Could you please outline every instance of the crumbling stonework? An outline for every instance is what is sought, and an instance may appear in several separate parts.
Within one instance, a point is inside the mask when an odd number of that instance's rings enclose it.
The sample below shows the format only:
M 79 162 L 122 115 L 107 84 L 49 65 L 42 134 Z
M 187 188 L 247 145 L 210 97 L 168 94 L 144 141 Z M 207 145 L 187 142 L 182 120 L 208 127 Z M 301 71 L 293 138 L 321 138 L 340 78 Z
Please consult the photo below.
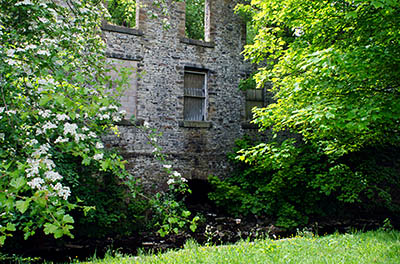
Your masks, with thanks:
M 123 107 L 130 113 L 135 113 L 138 121 L 145 121 L 162 134 L 158 141 L 163 150 L 168 156 L 173 167 L 187 178 L 206 179 L 210 174 L 223 176 L 229 173 L 226 157 L 227 152 L 231 151 L 235 140 L 243 135 L 242 123 L 244 119 L 244 93 L 238 90 L 238 81 L 249 73 L 250 65 L 243 62 L 243 58 L 240 54 L 243 49 L 245 34 L 243 22 L 239 16 L 232 13 L 237 1 L 223 0 L 206 0 L 206 28 L 205 41 L 194 40 L 185 38 L 185 2 L 174 2 L 170 4 L 170 28 L 166 30 L 162 23 L 163 17 L 152 19 L 148 17 L 148 8 L 154 8 L 149 0 L 144 0 L 139 2 L 137 29 L 131 29 L 107 24 L 103 24 L 103 34 L 108 46 L 108 57 L 123 60 L 125 65 L 129 64 L 137 67 L 138 77 L 134 82 L 136 86 L 127 91 L 126 98 L 122 98 Z M 108 138 L 109 146 L 119 147 L 129 163 L 128 168 L 133 174 L 143 179 L 145 183 L 159 186 L 165 183 L 165 175 L 151 153 L 153 149 L 144 135 L 133 126 L 127 125 L 119 125 L 121 136 Z M 184 120 L 184 76 L 187 69 L 206 73 L 206 104 L 206 119 L 196 121 Z

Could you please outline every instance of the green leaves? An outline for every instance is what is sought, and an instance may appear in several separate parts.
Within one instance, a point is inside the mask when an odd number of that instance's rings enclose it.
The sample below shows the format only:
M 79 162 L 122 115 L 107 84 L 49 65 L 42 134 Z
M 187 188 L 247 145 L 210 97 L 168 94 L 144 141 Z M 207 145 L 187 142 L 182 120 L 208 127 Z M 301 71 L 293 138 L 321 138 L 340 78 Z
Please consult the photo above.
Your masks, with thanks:
M 397 0 L 318 1 L 268 0 L 258 0 L 246 5 L 239 5 L 236 9 L 252 17 L 251 24 L 257 33 L 252 44 L 245 47 L 244 54 L 245 58 L 262 66 L 254 77 L 258 87 L 271 87 L 275 102 L 262 109 L 255 110 L 255 118 L 253 122 L 261 126 L 261 130 L 271 130 L 276 134 L 284 132 L 287 136 L 280 135 L 269 142 L 242 150 L 236 159 L 248 164 L 241 178 L 236 178 L 233 186 L 218 185 L 222 193 L 235 203 L 239 200 L 244 208 L 249 196 L 238 187 L 247 188 L 251 194 L 256 189 L 264 203 L 270 206 L 265 211 L 279 217 L 279 222 L 286 225 L 301 222 L 304 204 L 309 204 L 308 208 L 313 208 L 312 199 L 334 196 L 338 201 L 346 203 L 358 203 L 367 193 L 370 198 L 386 181 L 384 176 L 371 176 L 375 174 L 346 160 L 362 154 L 370 149 L 379 149 L 398 146 L 400 142 L 398 132 L 400 128 L 400 70 L 399 66 L 400 46 L 400 6 Z M 242 178 L 255 176 L 265 181 L 256 186 Z M 297 192 L 298 186 L 303 186 L 305 192 L 313 193 L 314 198 Z M 390 194 L 383 192 L 382 199 L 390 202 Z M 258 209 L 257 202 L 253 201 L 253 207 Z M 392 186 L 400 186 L 397 180 Z M 297 140 L 288 141 L 288 136 Z M 242 197 L 235 200 L 234 195 Z
M 395 143 L 386 136 L 389 129 L 394 131 L 400 127 L 396 121 L 400 113 L 395 105 L 400 105 L 396 91 L 399 87 L 399 69 L 394 65 L 400 51 L 392 48 L 400 45 L 400 34 L 392 34 L 399 31 L 399 7 L 394 7 L 392 1 L 362 1 L 343 3 L 332 1 L 282 1 L 265 0 L 254 2 L 249 6 L 238 8 L 245 12 L 251 12 L 253 16 L 253 26 L 259 28 L 255 43 L 247 46 L 244 52 L 245 56 L 255 62 L 271 62 L 271 68 L 262 68 L 255 78 L 259 87 L 269 82 L 273 83 L 272 89 L 277 103 L 269 105 L 265 111 L 257 111 L 255 122 L 265 127 L 272 127 L 277 131 L 288 130 L 299 134 L 318 145 L 331 146 L 330 153 L 336 150 L 340 153 L 357 150 L 362 146 L 375 144 L 375 142 Z
M 28 208 L 29 204 L 31 200 L 32 199 L 27 199 L 23 201 L 17 201 L 16 203 L 16 207 L 22 214 L 25 213 L 25 212 Z
M 70 186 L 79 184 L 82 180 L 77 172 L 76 163 L 82 168 L 81 164 L 92 167 L 91 173 L 96 175 L 102 168 L 110 171 L 115 176 L 127 175 L 120 155 L 111 156 L 103 147 L 99 148 L 93 142 L 98 142 L 101 135 L 113 126 L 114 121 L 121 118 L 117 99 L 109 94 L 105 81 L 106 64 L 104 54 L 105 45 L 99 34 L 99 28 L 105 11 L 101 3 L 91 0 L 77 1 L 73 0 L 66 6 L 49 1 L 39 2 L 10 0 L 0 2 L 0 39 L 1 46 L 0 53 L 0 98 L 0 155 L 1 159 L 0 170 L 0 207 L 3 212 L 0 225 L 4 222 L 15 223 L 15 228 L 23 232 L 26 239 L 38 229 L 44 228 L 46 233 L 51 234 L 58 238 L 64 235 L 72 236 L 71 231 L 75 222 L 67 212 L 81 207 L 73 203 Z M 15 230 L 8 228 L 0 229 L 0 243 Z M 124 87 L 125 78 L 117 84 Z M 73 155 L 77 159 L 69 159 Z

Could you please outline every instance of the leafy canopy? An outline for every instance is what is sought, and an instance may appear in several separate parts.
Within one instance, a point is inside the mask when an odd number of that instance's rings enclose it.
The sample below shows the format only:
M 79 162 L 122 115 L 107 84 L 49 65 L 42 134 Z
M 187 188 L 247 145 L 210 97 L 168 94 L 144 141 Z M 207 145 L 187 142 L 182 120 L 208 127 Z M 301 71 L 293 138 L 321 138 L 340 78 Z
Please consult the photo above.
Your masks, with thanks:
M 398 166 L 398 158 L 384 154 L 389 147 L 392 152 L 398 152 L 400 121 L 400 2 L 396 0 L 325 0 L 319 1 L 297 0 L 254 0 L 249 4 L 238 5 L 236 10 L 248 18 L 256 34 L 251 45 L 247 45 L 243 53 L 245 58 L 259 65 L 259 71 L 254 77 L 259 87 L 270 87 L 276 101 L 264 108 L 255 109 L 255 118 L 252 122 L 258 124 L 262 130 L 271 130 L 276 137 L 269 142 L 243 149 L 237 159 L 248 164 L 238 176 L 230 181 L 233 186 L 219 184 L 218 188 L 227 194 L 239 191 L 233 187 L 238 186 L 254 195 L 243 201 L 239 210 L 250 207 L 276 217 L 281 226 L 292 227 L 303 223 L 308 219 L 303 216 L 322 213 L 320 209 L 324 205 L 331 213 L 335 211 L 330 204 L 335 199 L 335 208 L 342 203 L 357 203 L 370 210 L 376 202 L 383 208 L 398 212 L 400 208 L 395 198 L 400 182 L 397 173 L 388 172 L 387 163 L 395 170 Z M 250 181 L 251 177 L 256 177 L 257 181 Z
M 399 101 L 400 47 L 400 4 L 398 0 L 360 0 L 352 1 L 346 0 L 336 1 L 326 0 L 322 1 L 290 0 L 279 1 L 271 0 L 253 0 L 250 5 L 239 5 L 237 9 L 252 16 L 252 25 L 258 31 L 253 44 L 246 47 L 244 53 L 245 57 L 255 63 L 264 63 L 256 77 L 259 87 L 272 81 L 276 103 L 256 111 L 257 117 L 254 121 L 266 128 L 272 127 L 276 131 L 287 130 L 301 134 L 306 142 L 310 142 L 325 152 L 339 155 L 356 150 L 369 145 L 394 144 L 399 142 L 399 128 L 400 106 Z

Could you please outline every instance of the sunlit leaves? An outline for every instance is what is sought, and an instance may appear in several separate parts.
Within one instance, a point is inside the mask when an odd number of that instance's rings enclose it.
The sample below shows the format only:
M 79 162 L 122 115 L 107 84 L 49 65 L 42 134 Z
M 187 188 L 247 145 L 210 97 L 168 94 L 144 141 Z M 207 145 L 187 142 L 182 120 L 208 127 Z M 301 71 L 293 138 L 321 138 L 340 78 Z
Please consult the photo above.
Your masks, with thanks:
M 266 127 L 273 127 L 277 130 L 289 130 L 302 134 L 305 138 L 344 152 L 358 149 L 362 146 L 397 141 L 397 136 L 388 138 L 387 133 L 395 132 L 398 128 L 398 118 L 400 114 L 398 106 L 399 69 L 398 65 L 400 38 L 399 33 L 399 10 L 398 1 L 285 1 L 262 0 L 252 1 L 251 5 L 241 7 L 242 12 L 253 13 L 253 25 L 259 29 L 253 45 L 247 45 L 244 53 L 247 58 L 257 63 L 270 63 L 272 67 L 263 69 L 255 78 L 260 86 L 271 81 L 274 86 L 273 90 L 277 103 L 268 106 L 266 111 L 259 111 L 256 120 Z

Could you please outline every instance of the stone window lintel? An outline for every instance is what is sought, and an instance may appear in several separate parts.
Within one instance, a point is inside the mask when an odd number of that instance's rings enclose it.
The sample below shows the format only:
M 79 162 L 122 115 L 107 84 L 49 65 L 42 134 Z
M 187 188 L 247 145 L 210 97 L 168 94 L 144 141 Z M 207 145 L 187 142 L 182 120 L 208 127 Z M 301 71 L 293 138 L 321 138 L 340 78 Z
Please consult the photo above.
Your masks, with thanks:
M 131 28 L 120 26 L 110 24 L 106 21 L 103 21 L 101 27 L 102 30 L 107 31 L 120 33 L 138 36 L 142 36 L 145 34 L 140 30 L 135 28 Z

